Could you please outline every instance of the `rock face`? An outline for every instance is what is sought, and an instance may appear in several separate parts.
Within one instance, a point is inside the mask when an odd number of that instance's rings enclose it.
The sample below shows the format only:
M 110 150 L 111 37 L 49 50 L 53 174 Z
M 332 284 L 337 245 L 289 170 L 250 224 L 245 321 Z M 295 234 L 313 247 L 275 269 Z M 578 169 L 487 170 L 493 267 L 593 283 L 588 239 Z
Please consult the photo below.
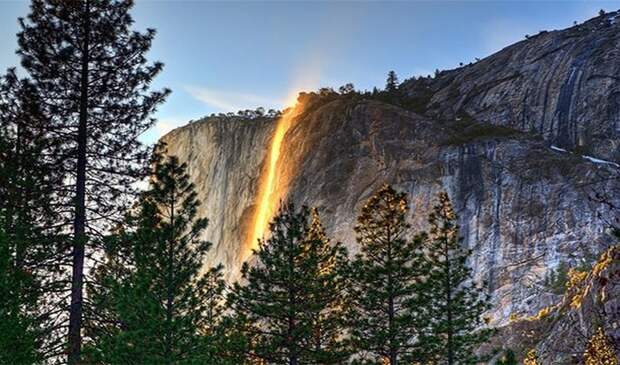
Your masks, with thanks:
M 615 245 L 604 252 L 590 270 L 575 272 L 561 299 L 557 303 L 542 310 L 535 316 L 513 318 L 509 325 L 499 329 L 490 343 L 485 345 L 484 352 L 492 348 L 516 351 L 520 361 L 529 351 L 534 351 L 542 364 L 582 364 L 584 354 L 595 333 L 602 331 L 610 347 L 614 348 L 618 360 L 620 360 L 620 245 Z M 600 364 L 611 363 L 599 358 L 590 360 L 589 364 Z M 489 363 L 494 364 L 503 356 L 501 350 Z
M 617 359 L 620 360 L 620 245 L 611 248 L 603 254 L 581 283 L 572 290 L 567 292 L 563 300 L 546 319 L 542 319 L 548 329 L 538 345 L 537 350 L 543 362 L 551 364 L 574 363 L 580 358 L 594 334 L 600 329 L 604 331 L 607 341 L 614 349 Z M 559 351 L 563 349 L 572 349 L 573 351 Z
M 620 127 L 620 63 L 616 57 L 620 25 L 611 14 L 564 31 L 544 33 L 510 47 L 475 64 L 439 74 L 435 79 L 410 80 L 402 84 L 410 110 L 355 94 L 327 97 L 307 94 L 299 99 L 301 109 L 286 133 L 277 165 L 276 197 L 318 207 L 329 235 L 347 244 L 351 252 L 357 251 L 353 229 L 360 206 L 385 182 L 409 193 L 411 221 L 416 230 L 426 229 L 427 215 L 439 190 L 448 192 L 459 215 L 463 244 L 473 250 L 470 262 L 477 280 L 486 280 L 494 305 L 491 315 L 495 324 L 505 324 L 511 314 L 532 315 L 560 298 L 547 286 L 549 274 L 561 264 L 572 266 L 592 260 L 615 241 L 604 232 L 616 217 L 612 205 L 620 203 L 618 195 L 605 194 L 606 205 L 590 198 L 601 192 L 618 191 Z M 175 130 L 163 138 L 170 152 L 189 164 L 189 172 L 203 202 L 200 213 L 211 220 L 205 238 L 215 243 L 207 264 L 224 263 L 230 280 L 237 278 L 238 269 L 248 253 L 248 231 L 255 213 L 261 176 L 267 165 L 270 145 L 277 119 L 207 118 Z
M 207 264 L 211 265 L 220 263 L 225 264 L 229 276 L 239 271 L 241 259 L 240 253 L 243 249 L 244 235 L 247 228 L 245 224 L 251 220 L 251 214 L 257 191 L 263 160 L 268 147 L 275 124 L 272 119 L 263 118 L 249 122 L 241 119 L 211 118 L 209 120 L 196 122 L 171 132 L 163 138 L 169 154 L 175 155 L 188 164 L 188 172 L 197 188 L 198 198 L 202 203 L 199 208 L 198 216 L 209 218 L 209 227 L 205 233 L 205 239 L 212 242 L 213 246 L 207 257 Z
M 620 16 L 616 11 L 592 19 L 584 23 L 562 31 L 545 31 L 504 49 L 472 65 L 440 73 L 433 80 L 409 80 L 403 87 L 412 95 L 416 94 L 430 99 L 428 112 L 438 117 L 453 118 L 464 111 L 478 120 L 499 125 L 506 125 L 527 132 L 538 133 L 554 144 L 567 149 L 579 148 L 592 154 L 613 160 L 620 158 L 620 74 Z

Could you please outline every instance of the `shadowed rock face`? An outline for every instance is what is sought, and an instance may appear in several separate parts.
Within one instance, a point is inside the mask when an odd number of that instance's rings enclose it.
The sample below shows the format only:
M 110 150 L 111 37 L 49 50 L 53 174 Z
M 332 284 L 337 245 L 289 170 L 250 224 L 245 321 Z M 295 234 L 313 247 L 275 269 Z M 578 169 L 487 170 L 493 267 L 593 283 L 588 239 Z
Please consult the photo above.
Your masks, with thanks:
M 564 31 L 545 33 L 508 48 L 473 65 L 440 74 L 437 79 L 408 81 L 400 87 L 412 96 L 427 98 L 424 116 L 395 106 L 350 95 L 327 100 L 316 97 L 301 100 L 304 107 L 286 134 L 277 166 L 276 189 L 296 203 L 319 207 L 328 234 L 346 244 L 352 253 L 357 251 L 353 229 L 359 208 L 382 184 L 389 183 L 409 194 L 411 221 L 415 230 L 427 229 L 427 216 L 439 191 L 447 190 L 459 215 L 463 245 L 473 250 L 470 262 L 477 280 L 485 280 L 494 304 L 491 315 L 495 323 L 505 323 L 511 313 L 532 315 L 558 298 L 545 283 L 549 273 L 563 263 L 569 266 L 592 260 L 614 241 L 604 232 L 614 217 L 609 205 L 596 203 L 590 198 L 594 192 L 618 191 L 618 151 L 620 120 L 617 91 L 618 58 L 612 57 L 620 25 L 599 22 L 614 22 L 615 14 Z M 267 118 L 255 120 L 208 118 L 175 130 L 164 137 L 169 152 L 189 164 L 189 172 L 202 202 L 200 214 L 211 219 L 205 238 L 215 243 L 206 264 L 224 263 L 230 280 L 238 279 L 238 270 L 247 253 L 247 234 L 253 218 L 260 182 L 276 122 Z M 583 150 L 591 151 L 586 154 L 609 160 L 608 164 L 582 158 Z M 565 146 L 570 151 L 581 145 L 576 153 L 551 148 L 551 144 Z M 608 197 L 611 203 L 620 203 L 618 195 Z
M 478 120 L 499 125 L 506 125 L 523 131 L 538 133 L 554 144 L 569 149 L 580 148 L 591 154 L 618 161 L 620 156 L 620 61 L 620 17 L 616 11 L 593 19 L 577 26 L 561 31 L 543 32 L 508 47 L 474 64 L 457 69 L 442 72 L 432 80 L 410 80 L 403 85 L 410 95 L 423 95 L 430 100 L 428 112 L 438 117 L 453 118 L 460 113 L 466 113 Z

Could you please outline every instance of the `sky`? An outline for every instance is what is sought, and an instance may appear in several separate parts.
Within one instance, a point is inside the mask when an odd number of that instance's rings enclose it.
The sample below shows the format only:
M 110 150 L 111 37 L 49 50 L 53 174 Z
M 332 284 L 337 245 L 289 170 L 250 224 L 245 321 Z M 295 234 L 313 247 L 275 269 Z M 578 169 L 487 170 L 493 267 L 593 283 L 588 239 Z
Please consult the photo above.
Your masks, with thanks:
M 600 8 L 610 12 L 620 9 L 620 2 L 584 1 L 408 1 L 397 2 L 372 1 L 317 1 L 313 2 L 291 1 L 187 1 L 137 0 L 132 13 L 137 31 L 155 27 L 157 35 L 148 59 L 165 63 L 164 70 L 153 83 L 154 88 L 170 87 L 173 92 L 156 114 L 159 122 L 141 138 L 144 142 L 151 143 L 171 129 L 213 113 L 260 107 L 281 109 L 291 104 L 297 92 L 325 86 L 336 87 L 351 82 L 360 90 L 383 87 L 388 70 L 395 70 L 401 79 L 417 75 L 433 74 L 435 69 L 450 69 L 486 56 L 541 30 L 562 29 L 595 16 Z M 29 1 L 0 0 L 0 71 L 16 65 L 20 62 L 14 52 L 17 47 L 15 34 L 19 31 L 17 18 L 28 14 Z

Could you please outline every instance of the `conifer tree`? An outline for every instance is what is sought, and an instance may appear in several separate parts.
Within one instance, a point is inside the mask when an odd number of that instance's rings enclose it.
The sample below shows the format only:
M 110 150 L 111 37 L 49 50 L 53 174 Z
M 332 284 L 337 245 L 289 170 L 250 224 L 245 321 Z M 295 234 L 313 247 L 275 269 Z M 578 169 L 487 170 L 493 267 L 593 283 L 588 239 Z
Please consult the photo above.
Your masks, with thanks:
M 392 70 L 391 72 L 390 70 L 387 77 L 385 91 L 389 93 L 393 93 L 397 91 L 398 87 L 398 78 L 396 72 Z
M 132 19 L 128 12 L 134 3 L 130 0 L 79 0 L 73 1 L 33 0 L 29 17 L 19 20 L 22 30 L 18 35 L 19 51 L 22 65 L 45 102 L 42 106 L 49 120 L 47 131 L 63 139 L 63 150 L 57 156 L 61 169 L 66 173 L 67 211 L 65 222 L 73 237 L 71 256 L 71 291 L 68 326 L 68 364 L 77 364 L 81 359 L 84 267 L 85 261 L 93 250 L 94 240 L 105 227 L 106 222 L 118 217 L 124 209 L 125 194 L 131 191 L 131 184 L 143 173 L 144 159 L 149 157 L 136 139 L 155 122 L 149 116 L 165 98 L 169 91 L 149 92 L 149 85 L 162 68 L 160 63 L 148 64 L 144 54 L 149 50 L 155 31 L 150 29 L 143 33 L 131 31 Z
M 499 365 L 518 365 L 518 362 L 517 362 L 515 353 L 511 350 L 509 349 L 505 351 L 504 352 L 503 356 L 499 359 L 498 360 L 496 364 Z
M 96 270 L 95 283 L 89 286 L 89 297 L 93 304 L 86 330 L 92 341 L 87 348 L 86 357 L 95 363 L 114 364 L 221 364 L 208 345 L 215 333 L 224 309 L 223 295 L 224 285 L 221 266 L 212 268 L 203 273 L 203 260 L 211 244 L 199 238 L 207 224 L 207 219 L 196 217 L 199 204 L 193 184 L 189 180 L 185 164 L 181 164 L 176 157 L 164 157 L 159 153 L 155 155 L 149 189 L 142 194 L 138 206 L 129 213 L 124 223 L 109 240 L 105 263 Z
M 38 300 L 36 293 L 36 283 L 33 277 L 29 272 L 19 268 L 16 264 L 15 257 L 15 246 L 4 231 L 4 222 L 0 222 L 0 273 L 0 364 L 33 364 L 41 361 L 42 355 L 38 350 L 41 340 L 37 325 L 36 318 L 34 314 L 35 306 Z
M 54 280 L 60 269 L 60 258 L 62 241 L 55 226 L 57 217 L 56 206 L 58 195 L 56 190 L 60 185 L 60 176 L 50 163 L 50 157 L 55 151 L 55 143 L 48 138 L 42 126 L 46 122 L 39 108 L 41 101 L 32 85 L 24 80 L 19 80 L 13 70 L 9 70 L 8 74 L 0 80 L 0 232 L 1 236 L 0 243 L 0 363 L 33 363 L 40 360 L 45 356 L 54 356 L 58 348 L 53 335 L 59 328 L 51 316 L 56 309 L 57 301 L 52 301 L 49 293 L 55 291 Z
M 369 355 L 371 363 L 379 362 L 383 364 L 408 364 L 424 361 L 424 327 L 428 319 L 424 305 L 424 292 L 428 290 L 424 278 L 427 266 L 422 249 L 422 236 L 414 236 L 406 219 L 408 204 L 406 194 L 395 191 L 390 185 L 384 185 L 363 207 L 355 229 L 361 253 L 357 255 L 352 263 L 350 272 L 351 284 L 350 295 L 352 304 L 351 319 L 351 335 L 355 348 Z
M 270 239 L 259 241 L 259 247 L 254 252 L 255 265 L 244 264 L 242 268 L 242 284 L 236 283 L 229 297 L 229 301 L 234 312 L 248 324 L 243 330 L 249 344 L 249 362 L 260 363 L 297 365 L 306 364 L 343 364 L 348 356 L 343 340 L 344 328 L 341 312 L 344 307 L 344 283 L 340 271 L 346 256 L 346 251 L 340 243 L 331 244 L 327 239 L 315 211 L 311 222 L 309 208 L 303 207 L 297 212 L 291 204 L 282 207 L 270 226 Z
M 247 335 L 253 325 L 249 323 L 245 317 L 233 313 L 224 316 L 215 328 L 214 334 L 206 339 L 206 347 L 205 352 L 209 359 L 217 359 L 216 365 L 249 365 L 260 364 L 260 359 L 251 356 L 251 340 Z
M 305 259 L 311 264 L 310 275 L 315 278 L 308 283 L 311 288 L 311 294 L 308 301 L 312 333 L 311 343 L 312 349 L 312 364 L 330 364 L 341 363 L 343 359 L 347 357 L 347 349 L 343 339 L 343 331 L 346 326 L 345 317 L 345 311 L 348 304 L 345 293 L 345 279 L 342 274 L 346 267 L 347 253 L 343 246 L 339 243 L 333 245 L 327 235 L 323 226 L 317 208 L 312 208 L 311 213 L 311 221 L 307 239 L 310 246 Z
M 443 192 L 438 195 L 439 200 L 429 217 L 430 227 L 429 238 L 426 242 L 426 250 L 432 266 L 429 276 L 429 281 L 432 285 L 431 297 L 429 301 L 432 315 L 431 328 L 434 350 L 434 362 L 440 364 L 477 364 L 477 359 L 474 353 L 476 346 L 484 342 L 488 337 L 489 331 L 481 328 L 485 326 L 483 314 L 488 308 L 487 299 L 481 288 L 476 287 L 472 279 L 471 271 L 466 262 L 470 251 L 461 247 L 456 215 L 453 209 L 447 193 Z

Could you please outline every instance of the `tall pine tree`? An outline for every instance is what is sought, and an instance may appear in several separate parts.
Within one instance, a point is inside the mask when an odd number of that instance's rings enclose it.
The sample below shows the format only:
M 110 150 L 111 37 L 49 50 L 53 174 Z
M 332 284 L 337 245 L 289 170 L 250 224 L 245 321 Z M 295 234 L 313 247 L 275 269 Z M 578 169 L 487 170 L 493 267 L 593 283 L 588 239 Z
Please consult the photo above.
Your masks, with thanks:
M 207 219 L 196 217 L 199 204 L 194 187 L 189 181 L 185 164 L 181 164 L 176 157 L 165 157 L 156 153 L 149 189 L 142 194 L 139 204 L 128 216 L 125 222 L 108 241 L 107 257 L 104 264 L 97 269 L 94 283 L 89 286 L 89 298 L 93 302 L 91 320 L 87 322 L 87 333 L 92 340 L 87 347 L 86 353 L 89 361 L 106 364 L 220 364 L 216 354 L 209 351 L 208 343 L 216 333 L 222 315 L 224 300 L 223 296 L 224 284 L 220 265 L 203 272 L 203 261 L 211 244 L 199 239 L 207 224 Z
M 456 215 L 447 194 L 443 192 L 438 195 L 439 201 L 429 216 L 430 228 L 430 234 L 425 247 L 432 265 L 429 277 L 429 281 L 432 285 L 430 304 L 432 319 L 430 323 L 434 350 L 433 363 L 442 364 L 474 364 L 478 362 L 478 358 L 474 354 L 474 349 L 488 338 L 489 332 L 484 327 L 483 313 L 489 308 L 486 295 L 472 280 L 471 270 L 466 263 L 469 253 L 467 249 L 461 247 Z
M 329 242 L 317 216 L 304 206 L 297 212 L 292 205 L 283 205 L 271 224 L 269 239 L 259 241 L 259 248 L 253 252 L 254 265 L 244 264 L 242 270 L 242 284 L 236 283 L 229 297 L 229 301 L 237 316 L 250 325 L 244 325 L 243 332 L 250 345 L 250 361 L 292 365 L 309 364 L 340 364 L 345 362 L 348 356 L 343 340 L 345 327 L 342 321 L 342 311 L 345 307 L 344 300 L 344 282 L 340 270 L 346 258 L 346 252 L 342 244 Z
M 150 28 L 144 34 L 130 30 L 133 21 L 129 13 L 134 2 L 128 0 L 82 0 L 70 1 L 48 0 L 33 0 L 29 17 L 20 20 L 22 30 L 18 35 L 20 61 L 42 96 L 44 111 L 49 118 L 48 132 L 62 138 L 65 147 L 57 156 L 66 175 L 67 207 L 67 224 L 73 233 L 71 287 L 68 330 L 68 364 L 77 364 L 80 360 L 82 339 L 83 289 L 85 260 L 92 251 L 93 241 L 105 228 L 105 224 L 122 213 L 125 194 L 131 191 L 131 185 L 143 172 L 143 161 L 148 156 L 136 138 L 155 122 L 148 117 L 165 98 L 169 91 L 149 92 L 149 85 L 162 68 L 162 63 L 149 64 L 145 58 L 155 34 Z
M 306 260 L 312 265 L 310 269 L 310 276 L 315 278 L 308 283 L 311 289 L 307 304 L 311 318 L 311 324 L 312 334 L 310 346 L 312 355 L 310 363 L 319 364 L 333 364 L 342 363 L 343 359 L 347 358 L 349 350 L 346 343 L 343 339 L 344 331 L 346 327 L 345 314 L 348 304 L 346 293 L 346 279 L 342 272 L 346 270 L 348 253 L 340 243 L 333 244 L 327 235 L 323 226 L 317 208 L 312 208 L 311 213 L 311 221 L 307 238 L 310 247 L 306 254 Z
M 53 335 L 59 328 L 54 320 L 58 302 L 51 300 L 49 293 L 56 290 L 55 279 L 61 267 L 62 241 L 56 226 L 58 194 L 57 190 L 61 183 L 61 176 L 55 170 L 50 157 L 56 152 L 56 145 L 44 130 L 46 120 L 39 107 L 42 102 L 31 84 L 24 80 L 19 80 L 13 70 L 9 70 L 8 74 L 0 80 L 0 230 L 1 234 L 0 245 L 0 363 L 32 363 L 46 356 L 54 356 L 59 344 L 52 341 Z
M 351 265 L 351 289 L 350 296 L 352 300 L 351 317 L 351 334 L 355 348 L 368 356 L 368 362 L 394 365 L 399 364 L 409 364 L 424 360 L 423 345 L 424 329 L 427 319 L 422 293 L 428 289 L 424 277 L 428 270 L 422 249 L 422 236 L 414 236 L 406 219 L 408 204 L 406 194 L 397 192 L 390 185 L 384 185 L 363 207 L 355 229 L 361 253 L 356 256 Z

